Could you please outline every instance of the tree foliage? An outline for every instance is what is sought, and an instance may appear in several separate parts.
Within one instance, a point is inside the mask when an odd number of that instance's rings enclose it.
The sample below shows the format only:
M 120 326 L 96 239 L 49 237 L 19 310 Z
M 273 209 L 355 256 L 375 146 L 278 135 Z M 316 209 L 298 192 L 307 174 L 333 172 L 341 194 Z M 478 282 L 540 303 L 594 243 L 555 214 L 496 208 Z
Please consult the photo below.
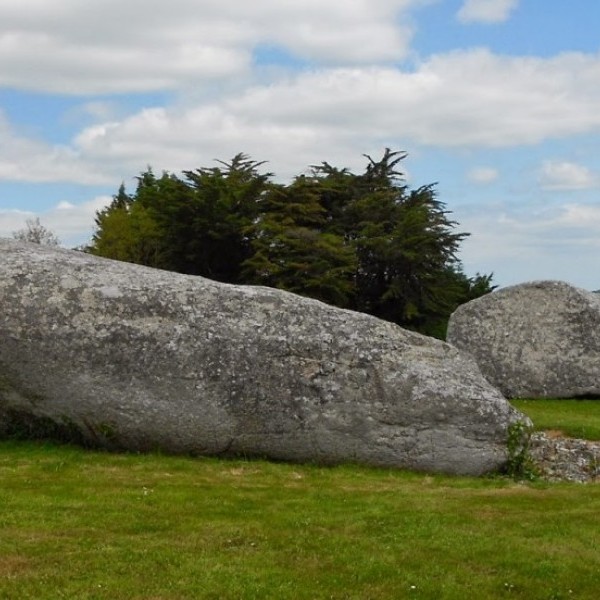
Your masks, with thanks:
M 40 219 L 37 217 L 33 219 L 27 219 L 25 223 L 26 227 L 20 230 L 13 232 L 12 236 L 15 240 L 50 246 L 60 246 L 60 240 L 52 231 L 41 224 Z
M 356 260 L 354 250 L 345 243 L 343 237 L 328 230 L 326 211 L 321 204 L 318 184 L 299 176 L 288 186 L 272 186 L 261 202 L 259 215 L 247 230 L 251 243 L 252 255 L 243 262 L 245 282 L 276 287 L 308 296 L 343 307 L 350 306 L 353 291 L 353 275 L 356 269 Z
M 428 334 L 443 337 L 448 316 L 460 304 L 492 290 L 491 275 L 466 276 L 456 256 L 462 241 L 469 234 L 455 231 L 457 224 L 438 198 L 433 183 L 410 190 L 397 167 L 407 154 L 387 149 L 378 161 L 368 156 L 364 173 L 356 174 L 323 162 L 286 185 L 273 182 L 271 173 L 261 173 L 262 164 L 241 153 L 215 167 L 183 172 L 183 177 L 165 172 L 158 178 L 150 168 L 137 177 L 137 190 L 130 197 L 122 184 L 110 206 L 96 214 L 97 229 L 88 251 L 99 255 L 210 278 L 229 283 L 266 285 L 313 297 L 335 305 L 364 312 Z

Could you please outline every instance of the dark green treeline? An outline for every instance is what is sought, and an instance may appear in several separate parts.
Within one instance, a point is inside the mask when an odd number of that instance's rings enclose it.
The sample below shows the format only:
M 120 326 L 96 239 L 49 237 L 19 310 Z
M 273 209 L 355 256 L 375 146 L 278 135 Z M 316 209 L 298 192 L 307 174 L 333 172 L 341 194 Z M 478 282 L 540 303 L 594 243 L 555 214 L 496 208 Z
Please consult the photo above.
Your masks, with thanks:
M 377 162 L 367 155 L 366 170 L 359 175 L 324 162 L 287 184 L 273 183 L 271 173 L 261 172 L 262 165 L 241 153 L 216 167 L 183 172 L 183 179 L 167 171 L 158 178 L 150 169 L 138 176 L 135 194 L 129 195 L 122 184 L 109 207 L 97 213 L 95 234 L 88 251 L 97 255 L 237 284 L 259 284 L 283 289 L 343 307 L 365 312 L 427 334 L 444 337 L 448 316 L 460 304 L 492 290 L 490 275 L 465 276 L 456 255 L 461 242 L 468 234 L 454 231 L 457 223 L 451 220 L 444 204 L 436 198 L 434 184 L 410 190 L 396 167 L 407 153 L 387 150 Z

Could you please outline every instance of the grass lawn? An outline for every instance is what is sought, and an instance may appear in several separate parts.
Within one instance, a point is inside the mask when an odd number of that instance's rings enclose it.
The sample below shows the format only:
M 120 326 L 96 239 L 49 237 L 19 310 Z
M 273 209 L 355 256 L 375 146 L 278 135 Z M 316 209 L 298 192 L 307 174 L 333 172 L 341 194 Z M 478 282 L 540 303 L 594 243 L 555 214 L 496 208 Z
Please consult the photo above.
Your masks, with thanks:
M 244 461 L 94 452 L 73 447 L 29 442 L 0 442 L 0 599 L 105 599 L 115 600 L 218 599 L 461 599 L 597 599 L 600 579 L 600 486 L 544 483 L 519 484 L 507 479 L 436 476 L 351 466 L 328 468 Z
M 600 440 L 600 400 L 550 399 L 521 399 L 510 401 L 514 406 L 531 418 L 536 430 L 552 430 L 562 432 L 565 436 L 591 440 Z

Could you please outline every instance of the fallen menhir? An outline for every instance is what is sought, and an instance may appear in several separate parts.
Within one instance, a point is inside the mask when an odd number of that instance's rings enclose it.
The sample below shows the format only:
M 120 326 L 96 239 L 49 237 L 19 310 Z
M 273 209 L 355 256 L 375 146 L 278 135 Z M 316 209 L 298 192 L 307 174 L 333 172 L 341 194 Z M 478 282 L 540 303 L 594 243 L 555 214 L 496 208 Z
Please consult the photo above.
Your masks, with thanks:
M 0 434 L 22 427 L 40 427 L 72 435 L 94 445 L 142 451 L 159 448 L 165 451 L 209 455 L 241 455 L 332 464 L 343 462 L 461 474 L 480 474 L 500 468 L 507 459 L 506 441 L 511 424 L 524 419 L 481 374 L 474 360 L 450 345 L 408 331 L 366 315 L 338 309 L 313 300 L 268 288 L 231 286 L 204 279 L 94 257 L 83 253 L 0 239 Z

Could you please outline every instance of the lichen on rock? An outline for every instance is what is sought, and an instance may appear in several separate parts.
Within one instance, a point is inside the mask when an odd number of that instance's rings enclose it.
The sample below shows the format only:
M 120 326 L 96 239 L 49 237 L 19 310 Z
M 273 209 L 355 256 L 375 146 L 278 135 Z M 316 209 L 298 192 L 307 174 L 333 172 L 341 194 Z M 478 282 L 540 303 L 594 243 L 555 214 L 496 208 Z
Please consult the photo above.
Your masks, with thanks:
M 277 290 L 221 284 L 208 280 L 90 256 L 83 253 L 0 240 L 0 375 L 12 391 L 0 391 L 0 422 L 11 411 L 72 426 L 89 443 L 142 451 L 152 449 L 195 454 L 260 456 L 281 460 L 332 463 L 348 462 L 448 473 L 480 474 L 500 468 L 505 463 L 507 432 L 512 423 L 524 419 L 482 375 L 472 359 L 452 346 L 371 317 Z
M 460 306 L 451 316 L 448 328 L 447 340 L 458 348 L 473 355 L 488 380 L 508 397 L 515 398 L 545 397 L 549 398 L 600 397 L 600 295 L 557 281 L 538 281 L 504 288 Z

